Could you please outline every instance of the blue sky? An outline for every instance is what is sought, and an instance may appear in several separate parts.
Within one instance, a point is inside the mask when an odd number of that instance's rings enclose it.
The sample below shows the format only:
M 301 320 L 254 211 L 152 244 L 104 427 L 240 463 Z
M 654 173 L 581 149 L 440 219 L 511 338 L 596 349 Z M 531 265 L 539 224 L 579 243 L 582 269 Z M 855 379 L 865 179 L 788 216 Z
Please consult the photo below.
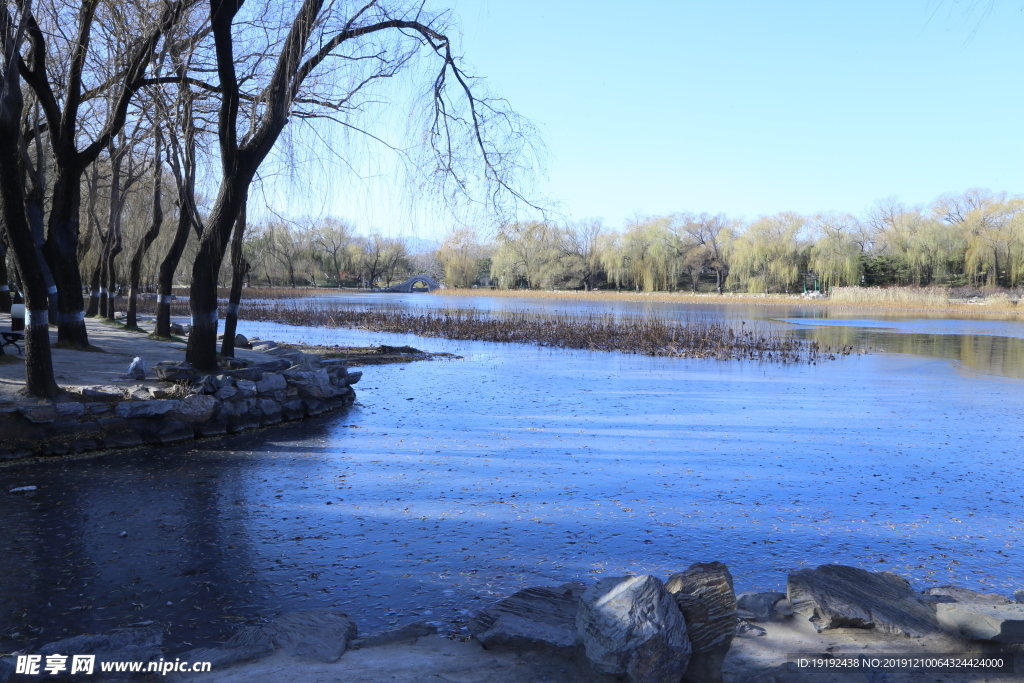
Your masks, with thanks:
M 928 0 L 780 2 L 726 1 L 573 2 L 458 0 L 452 4 L 462 35 L 462 51 L 477 73 L 541 130 L 548 152 L 547 178 L 537 189 L 558 201 L 563 212 L 573 218 L 600 217 L 616 228 L 635 215 L 690 211 L 722 212 L 745 218 L 785 210 L 810 213 L 822 210 L 861 212 L 876 200 L 894 195 L 911 204 L 929 202 L 941 193 L 979 187 L 1014 193 L 1024 190 L 1024 93 L 1023 0 L 995 4 Z M 338 189 L 325 199 L 324 212 L 348 216 L 363 228 L 374 224 L 388 232 L 438 236 L 448 221 L 434 212 L 411 219 L 400 218 L 382 202 L 354 202 Z M 360 191 L 374 197 L 382 191 L 369 180 Z

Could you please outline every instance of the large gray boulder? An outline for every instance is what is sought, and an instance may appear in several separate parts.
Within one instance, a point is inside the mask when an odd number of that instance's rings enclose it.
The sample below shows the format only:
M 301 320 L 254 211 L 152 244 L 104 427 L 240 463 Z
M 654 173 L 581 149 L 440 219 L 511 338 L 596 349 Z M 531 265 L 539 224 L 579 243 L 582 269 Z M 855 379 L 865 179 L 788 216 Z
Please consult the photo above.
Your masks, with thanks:
M 479 613 L 467 624 L 471 634 L 487 649 L 498 648 L 546 650 L 569 656 L 573 655 L 579 641 L 576 629 L 576 618 L 580 597 L 585 589 L 585 584 L 565 584 L 559 587 L 532 587 L 518 592 Z
M 173 382 L 193 382 L 199 377 L 199 373 L 188 363 L 184 361 L 159 361 L 153 368 L 154 371 L 161 380 Z
M 678 683 L 689 663 L 690 649 L 685 623 L 674 598 L 657 578 L 649 575 L 604 578 L 586 591 L 581 598 L 576 620 L 578 632 L 590 665 L 600 674 L 624 675 L 631 683 Z
M 672 575 L 666 583 L 666 590 L 675 596 L 677 604 L 686 622 L 686 630 L 692 650 L 688 666 L 683 678 L 686 683 L 720 683 L 722 679 L 722 666 L 736 632 L 737 606 L 732 577 L 726 565 L 720 562 L 694 564 L 686 571 Z
M 875 573 L 858 568 L 840 565 L 822 565 L 815 569 L 806 569 L 791 573 L 788 579 L 788 598 L 794 614 L 807 619 L 819 631 L 843 627 L 870 628 L 885 633 L 919 637 L 926 636 L 938 630 L 934 604 L 936 598 L 917 594 L 906 579 L 887 571 Z
M 955 602 L 936 604 L 938 622 L 942 628 L 969 640 L 984 640 L 1005 643 L 1024 643 L 1024 605 L 1019 604 L 997 605 L 979 602 Z
M 211 661 L 214 668 L 234 663 L 254 660 L 267 656 L 280 649 L 291 655 L 325 663 L 337 662 L 357 633 L 355 622 L 346 614 L 337 610 L 323 609 L 286 613 L 267 625 L 244 627 L 234 634 L 221 646 L 216 648 L 201 648 L 187 652 L 180 658 L 190 661 Z
M 122 418 L 162 417 L 178 410 L 180 405 L 179 400 L 152 400 L 148 401 L 128 401 L 120 403 L 114 409 L 115 415 Z
M 1011 604 L 1012 601 L 1004 596 L 992 593 L 983 593 L 964 588 L 953 586 L 940 586 L 936 587 L 931 587 L 921 592 L 925 595 L 949 599 L 945 600 L 938 600 L 935 602 L 964 602 L 983 603 L 995 605 L 1002 605 Z
M 159 627 L 148 627 L 144 628 L 123 628 L 97 634 L 75 636 L 43 645 L 36 650 L 37 654 L 43 655 L 43 664 L 47 655 L 59 654 L 68 656 L 66 662 L 68 670 L 63 673 L 69 677 L 59 680 L 85 681 L 100 680 L 119 680 L 139 677 L 138 673 L 105 673 L 101 676 L 102 664 L 108 662 L 131 661 L 149 662 L 161 659 L 163 655 L 161 648 L 163 633 Z M 92 675 L 81 672 L 70 676 L 71 658 L 72 654 L 93 654 L 95 658 Z M 39 677 L 16 675 L 10 680 L 19 681 L 58 680 L 56 676 L 44 674 Z

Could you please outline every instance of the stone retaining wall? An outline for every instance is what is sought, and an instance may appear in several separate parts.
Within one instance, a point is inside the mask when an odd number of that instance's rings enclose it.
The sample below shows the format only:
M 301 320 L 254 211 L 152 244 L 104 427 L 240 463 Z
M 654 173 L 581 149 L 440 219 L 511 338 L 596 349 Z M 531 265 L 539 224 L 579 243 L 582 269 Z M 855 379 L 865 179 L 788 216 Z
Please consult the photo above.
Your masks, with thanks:
M 223 435 L 318 415 L 351 405 L 356 397 L 351 385 L 359 381 L 362 372 L 348 372 L 347 368 L 336 363 L 323 367 L 281 369 L 280 362 L 275 371 L 266 371 L 258 366 L 227 370 L 218 375 L 194 376 L 195 381 L 168 385 L 168 390 L 148 388 L 142 385 L 123 389 L 115 387 L 85 387 L 58 402 L 16 408 L 0 412 L 0 461 L 36 456 L 51 456 L 114 448 L 170 445 L 201 437 Z M 178 371 L 184 364 L 173 364 Z

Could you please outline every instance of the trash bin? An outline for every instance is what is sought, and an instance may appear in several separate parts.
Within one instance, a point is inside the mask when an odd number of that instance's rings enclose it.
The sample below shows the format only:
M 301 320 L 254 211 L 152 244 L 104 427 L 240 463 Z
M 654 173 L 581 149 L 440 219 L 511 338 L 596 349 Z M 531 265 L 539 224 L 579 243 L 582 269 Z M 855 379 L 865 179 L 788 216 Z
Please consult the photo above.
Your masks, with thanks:
M 21 303 L 22 304 L 13 304 L 11 307 L 11 332 L 25 331 L 25 304 Z

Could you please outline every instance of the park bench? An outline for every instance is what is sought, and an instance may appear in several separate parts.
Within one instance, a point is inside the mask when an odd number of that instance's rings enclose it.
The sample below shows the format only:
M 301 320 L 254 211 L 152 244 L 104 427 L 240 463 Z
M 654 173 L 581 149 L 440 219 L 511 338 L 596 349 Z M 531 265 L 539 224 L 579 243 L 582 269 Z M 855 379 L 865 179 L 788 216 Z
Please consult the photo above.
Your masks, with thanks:
M 22 353 L 22 349 L 18 342 L 24 341 L 24 334 L 20 332 L 6 331 L 0 331 L 0 337 L 3 341 L 0 345 L 0 353 L 3 353 L 3 347 L 10 345 L 13 345 L 17 350 L 20 355 Z

